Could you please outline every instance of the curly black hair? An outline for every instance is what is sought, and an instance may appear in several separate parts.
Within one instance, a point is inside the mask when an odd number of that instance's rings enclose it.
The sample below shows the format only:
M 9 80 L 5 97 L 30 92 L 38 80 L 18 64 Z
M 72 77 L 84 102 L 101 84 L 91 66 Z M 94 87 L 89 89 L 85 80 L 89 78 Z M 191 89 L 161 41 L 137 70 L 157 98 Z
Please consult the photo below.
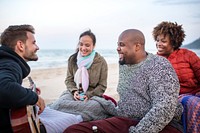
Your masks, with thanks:
M 179 48 L 182 44 L 182 43 L 184 40 L 185 36 L 186 36 L 184 31 L 182 27 L 182 25 L 179 25 L 175 22 L 176 23 L 164 21 L 162 22 L 155 27 L 154 28 L 154 29 L 152 33 L 153 37 L 155 41 L 157 40 L 157 36 L 161 35 L 162 34 L 163 34 L 165 38 L 166 35 L 170 35 L 169 36 L 171 42 L 172 47 L 173 46 L 175 50 Z

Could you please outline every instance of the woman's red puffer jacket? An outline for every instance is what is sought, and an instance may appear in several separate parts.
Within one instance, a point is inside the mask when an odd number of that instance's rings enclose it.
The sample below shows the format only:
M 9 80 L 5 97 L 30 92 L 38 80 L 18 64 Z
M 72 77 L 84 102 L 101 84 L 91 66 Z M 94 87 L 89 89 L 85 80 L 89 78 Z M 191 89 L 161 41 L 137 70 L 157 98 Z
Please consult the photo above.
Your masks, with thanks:
M 200 58 L 193 52 L 189 50 L 181 48 L 181 49 L 176 50 L 167 57 L 166 58 L 170 61 L 176 72 L 179 79 L 180 85 L 180 94 L 185 94 L 187 93 L 194 94 L 198 92 L 200 92 Z

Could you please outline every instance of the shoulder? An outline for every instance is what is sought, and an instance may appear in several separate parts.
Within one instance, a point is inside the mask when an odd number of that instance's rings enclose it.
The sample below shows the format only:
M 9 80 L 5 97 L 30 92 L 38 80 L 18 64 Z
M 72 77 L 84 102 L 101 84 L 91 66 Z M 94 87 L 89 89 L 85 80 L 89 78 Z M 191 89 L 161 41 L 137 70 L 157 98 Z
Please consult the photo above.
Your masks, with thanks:
M 172 65 L 169 60 L 164 57 L 157 55 L 151 55 L 150 61 L 149 61 L 148 65 L 151 66 L 152 71 L 154 74 L 155 70 L 157 72 L 165 72 L 163 71 L 167 72 L 176 74 L 175 73 L 175 72 Z
M 100 59 L 104 59 L 104 58 L 100 53 L 96 52 L 95 54 L 95 58 Z
M 76 62 L 77 58 L 77 53 L 75 53 L 71 55 L 68 59 L 69 62 L 73 62 L 71 61 Z
M 183 48 L 181 48 L 178 50 L 178 54 L 179 53 L 183 55 L 189 56 L 189 55 L 193 56 L 196 55 L 197 57 L 196 53 L 191 50 Z
M 156 81 L 160 80 L 161 81 L 165 84 L 171 83 L 169 84 L 176 84 L 178 87 L 178 83 L 179 84 L 177 75 L 172 65 L 169 61 L 169 60 L 164 57 L 157 55 L 152 55 L 151 60 L 150 60 L 148 65 L 151 66 L 149 73 L 150 78 L 148 79 L 152 79 L 149 81 Z M 167 81 L 168 83 L 166 83 Z
M 177 58 L 182 59 L 183 59 L 188 62 L 195 62 L 200 60 L 200 59 L 196 53 L 191 50 L 186 49 L 182 48 L 178 50 L 179 55 L 178 53 Z
M 2 69 L 3 68 L 4 68 L 8 70 L 10 69 L 10 70 L 18 72 L 20 70 L 21 72 L 21 68 L 19 64 L 20 63 L 18 63 L 15 61 L 11 59 L 8 59 L 4 61 L 1 61 L 2 65 L 0 65 Z
M 94 62 L 107 64 L 106 60 L 105 59 L 102 55 L 99 54 L 101 53 L 96 52 L 95 59 L 94 57 Z
M 149 63 L 152 64 L 153 62 L 153 65 L 163 65 L 170 64 L 168 65 L 172 64 L 168 61 L 169 60 L 164 57 L 159 55 L 156 55 L 149 53 Z
M 21 77 L 26 77 L 24 76 L 23 75 L 23 71 L 19 64 L 15 61 L 11 59 L 6 59 L 8 60 L 0 61 L 1 62 L 0 65 L 0 69 L 1 77 L 0 75 L 1 79 L 0 77 L 1 81 L 3 77 L 4 78 L 8 76 L 10 77 L 8 78 L 16 78 L 18 82 L 19 81 L 21 80 Z

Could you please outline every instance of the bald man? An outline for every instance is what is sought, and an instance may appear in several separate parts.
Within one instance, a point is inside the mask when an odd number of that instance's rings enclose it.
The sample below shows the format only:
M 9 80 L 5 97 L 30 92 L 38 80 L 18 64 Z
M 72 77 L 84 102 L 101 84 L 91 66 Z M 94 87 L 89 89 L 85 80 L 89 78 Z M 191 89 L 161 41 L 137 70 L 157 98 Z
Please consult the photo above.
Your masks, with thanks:
M 117 89 L 120 99 L 118 102 L 118 107 L 110 114 L 114 116 L 107 119 L 88 122 L 73 125 L 66 129 L 64 133 L 88 133 L 92 132 L 92 126 L 97 126 L 98 132 L 103 133 L 144 133 L 171 132 L 176 133 L 182 132 L 182 127 L 179 123 L 183 109 L 181 105 L 178 101 L 178 97 L 180 88 L 179 82 L 176 74 L 173 68 L 166 58 L 154 55 L 145 51 L 145 38 L 142 32 L 136 29 L 128 29 L 121 33 L 118 39 L 118 45 L 117 49 L 119 56 L 119 81 Z

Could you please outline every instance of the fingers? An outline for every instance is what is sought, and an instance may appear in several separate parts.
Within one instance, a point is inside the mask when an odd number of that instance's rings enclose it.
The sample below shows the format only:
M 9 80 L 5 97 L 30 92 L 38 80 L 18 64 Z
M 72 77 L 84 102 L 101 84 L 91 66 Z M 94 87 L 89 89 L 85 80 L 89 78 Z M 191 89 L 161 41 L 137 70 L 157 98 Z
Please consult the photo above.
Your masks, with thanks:
M 87 102 L 88 101 L 88 97 L 86 95 L 84 98 L 84 102 Z
M 79 100 L 80 98 L 78 91 L 75 91 L 74 94 L 74 98 L 75 100 Z
M 74 99 L 76 100 L 80 100 L 82 96 L 80 96 L 80 95 L 77 90 L 76 92 L 75 90 L 74 95 Z M 88 98 L 85 94 L 83 98 L 85 99 L 83 100 L 80 101 L 88 101 Z
M 39 108 L 38 114 L 40 114 L 44 111 L 45 105 L 45 101 L 44 103 L 43 97 L 42 99 L 39 95 L 38 98 L 38 100 L 36 104 Z
M 40 88 L 36 88 L 36 92 L 39 96 L 41 93 L 41 89 Z

